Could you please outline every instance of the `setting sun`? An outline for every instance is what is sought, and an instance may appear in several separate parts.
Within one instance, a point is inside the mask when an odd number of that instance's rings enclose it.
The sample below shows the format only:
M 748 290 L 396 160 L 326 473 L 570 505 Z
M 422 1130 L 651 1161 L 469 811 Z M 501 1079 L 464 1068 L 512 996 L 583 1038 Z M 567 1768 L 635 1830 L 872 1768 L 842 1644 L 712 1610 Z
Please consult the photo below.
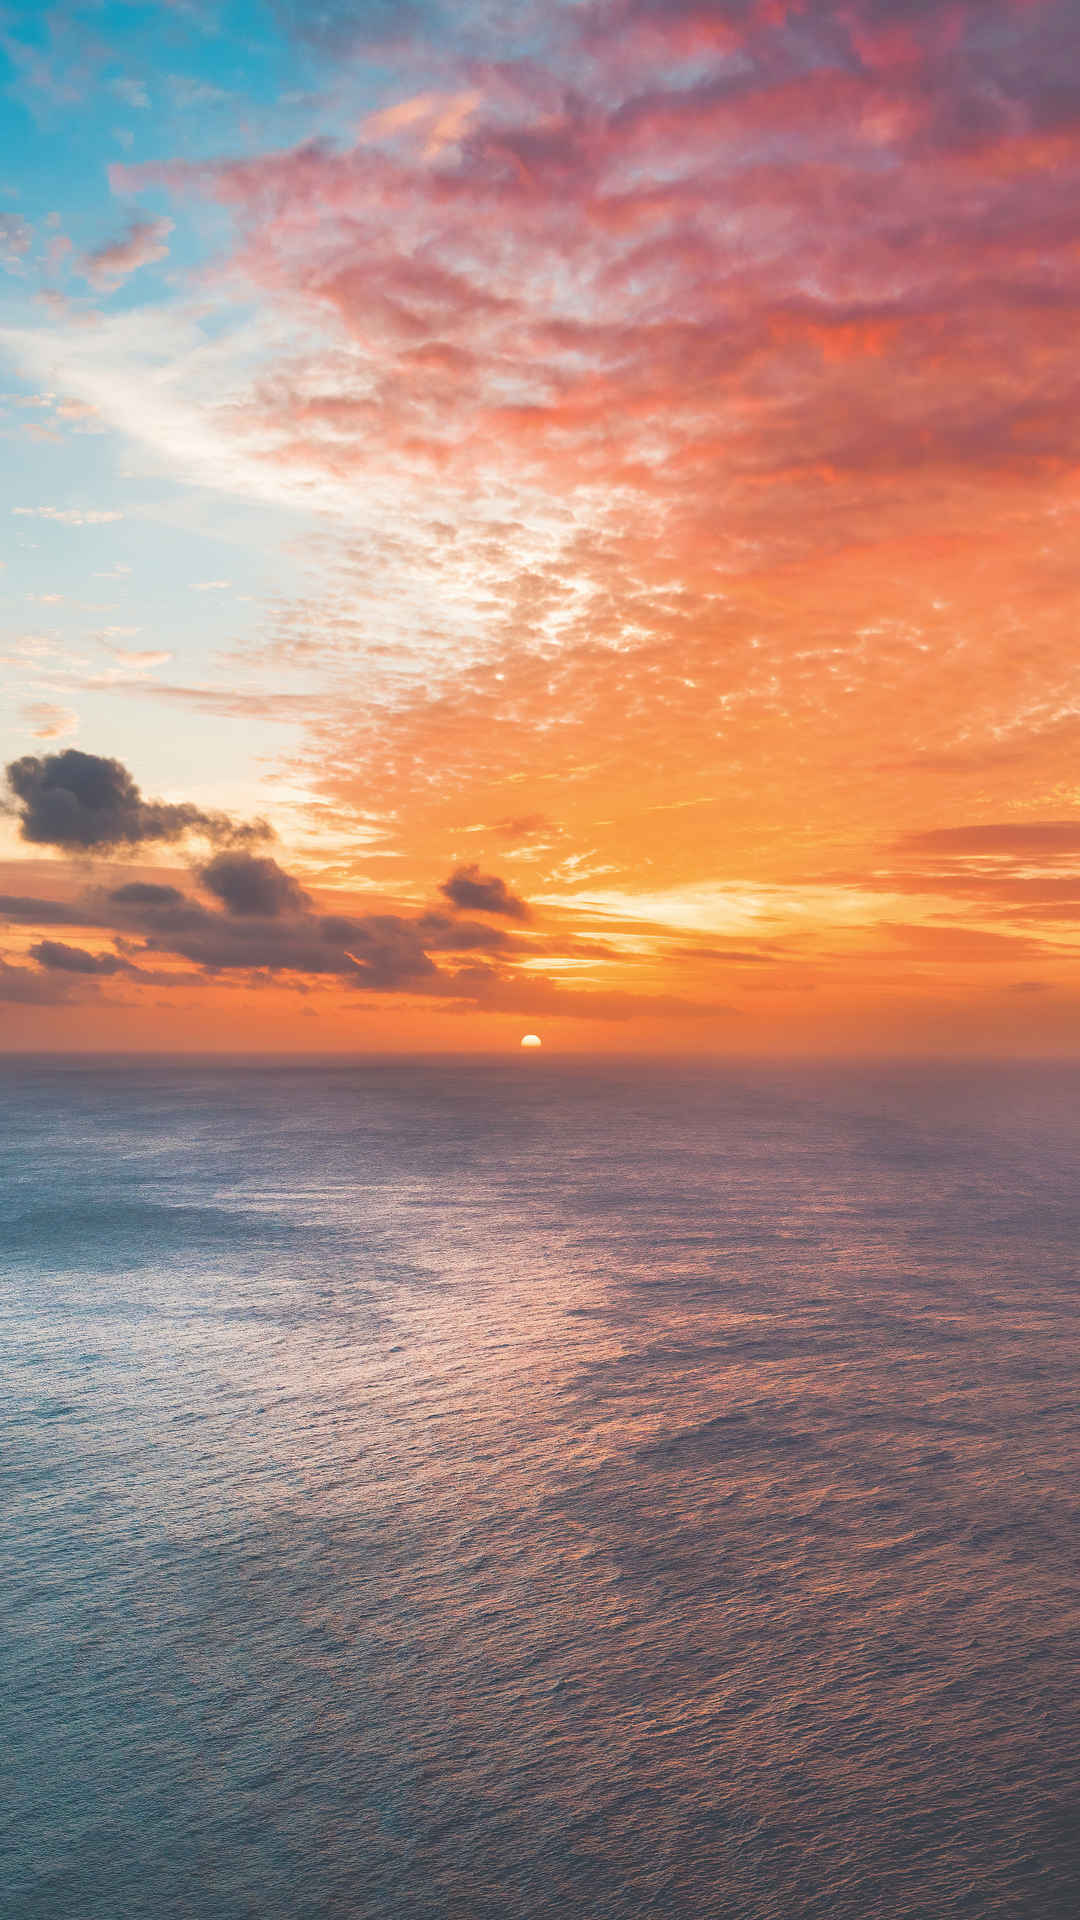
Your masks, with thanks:
M 1076 1179 L 1080 1139 L 1080 0 L 0 0 L 0 1247 L 12 1548 L 5 1543 L 3 1705 L 20 1757 L 3 1873 L 9 1913 L 83 1920 L 415 1920 L 436 1914 L 540 1920 L 797 1920 L 1078 1914 L 1071 1517 L 1080 1357 Z
M 190 23 L 218 1 L 167 10 L 74 0 L 112 40 L 108 84 L 94 83 L 100 47 L 51 80 L 29 4 L 6 94 L 10 178 L 56 169 L 41 99 L 64 98 L 72 149 L 96 161 L 0 216 L 0 422 L 12 446 L 2 506 L 7 792 L 0 807 L 0 1046 L 43 1049 L 484 1051 L 511 1047 L 521 1017 L 543 1020 L 548 1050 L 706 1054 L 1080 1052 L 1080 795 L 1076 786 L 1074 304 L 1080 261 L 1065 214 L 1080 179 L 1080 134 L 1063 107 L 1080 44 L 1066 0 L 703 5 L 677 0 L 457 9 L 278 0 L 266 10 L 287 88 L 250 101 L 215 73 L 245 74 L 244 39 L 205 39 Z

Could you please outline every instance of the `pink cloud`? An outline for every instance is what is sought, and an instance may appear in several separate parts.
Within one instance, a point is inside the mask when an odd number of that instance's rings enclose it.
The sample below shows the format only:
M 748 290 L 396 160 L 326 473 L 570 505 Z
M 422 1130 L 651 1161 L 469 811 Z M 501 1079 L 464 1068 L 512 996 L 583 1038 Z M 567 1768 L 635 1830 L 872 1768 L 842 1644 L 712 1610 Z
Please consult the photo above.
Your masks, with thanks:
M 140 268 L 167 257 L 169 250 L 167 242 L 175 223 L 166 217 L 143 220 L 132 220 L 123 238 L 102 246 L 84 257 L 81 269 L 83 277 L 100 290 L 111 291 Z
M 74 735 L 78 730 L 78 716 L 73 709 L 48 701 L 40 701 L 27 704 L 22 710 L 22 717 L 30 727 L 32 738 L 40 740 L 56 740 Z
M 902 59 L 888 8 L 863 5 L 809 11 L 802 57 L 779 30 L 800 8 L 638 6 L 595 9 L 584 49 L 594 87 L 554 109 L 527 89 L 461 93 L 470 113 L 462 140 L 433 153 L 381 137 L 438 124 L 442 96 L 417 94 L 373 117 L 362 140 L 346 151 L 315 145 L 215 168 L 116 171 L 128 188 L 155 180 L 208 194 L 233 207 L 243 236 L 236 263 L 272 300 L 307 301 L 362 346 L 369 375 L 362 400 L 318 379 L 319 366 L 267 384 L 259 404 L 299 458 L 313 457 L 312 424 L 333 428 L 333 461 L 402 455 L 470 469 L 515 457 L 563 484 L 567 463 L 670 495 L 672 477 L 723 445 L 726 475 L 862 470 L 893 472 L 926 460 L 926 435 L 943 458 L 1025 459 L 1024 416 L 1060 447 L 1067 416 L 1049 417 L 1043 395 L 1070 374 L 1072 325 L 1060 282 L 1075 272 L 1064 250 L 1080 243 L 1080 155 L 1069 144 L 1050 177 L 1008 157 L 1038 106 L 1018 98 L 974 177 L 971 141 L 953 139 L 989 56 L 962 8 L 906 9 Z M 617 31 L 629 22 L 658 36 L 722 41 L 718 65 L 689 84 L 658 84 L 656 66 L 638 76 Z M 1003 330 L 1020 357 L 1007 384 L 999 379 Z M 858 46 L 867 33 L 891 52 L 863 61 Z M 733 35 L 745 60 L 731 71 Z M 1015 16 L 998 5 L 1000 30 Z
M 525 761 L 538 724 L 559 743 L 632 709 L 643 742 L 661 705 L 710 753 L 732 701 L 779 705 L 777 659 L 789 709 L 864 684 L 871 650 L 883 677 L 846 739 L 854 755 L 870 709 L 888 736 L 888 688 L 909 672 L 915 644 L 903 631 L 913 552 L 947 599 L 955 581 L 994 576 L 998 599 L 1048 592 L 1031 552 L 1043 506 L 1080 474 L 1080 383 L 1074 347 L 1080 291 L 1080 51 L 1072 5 L 980 5 L 620 3 L 561 12 L 547 62 L 471 62 L 433 87 L 413 74 L 349 148 L 312 143 L 240 162 L 114 170 L 119 191 L 154 186 L 213 199 L 235 216 L 234 271 L 267 307 L 309 323 L 310 348 L 269 369 L 230 419 L 280 472 L 328 475 L 358 498 L 405 503 L 355 589 L 386 603 L 386 557 L 394 542 L 416 578 L 432 579 L 436 641 L 439 580 L 475 579 L 487 659 L 457 684 L 408 696 L 371 751 L 457 763 L 503 751 L 509 778 Z M 288 643 L 347 653 L 357 642 L 348 610 Z M 948 654 L 955 713 L 982 700 L 968 653 Z M 946 716 L 911 705 L 925 738 L 946 751 Z M 1032 651 L 1008 667 L 1033 695 L 1047 664 Z M 443 101 L 468 101 L 447 139 L 431 144 Z M 885 604 L 897 635 L 863 640 Z M 919 618 L 936 635 L 928 590 Z

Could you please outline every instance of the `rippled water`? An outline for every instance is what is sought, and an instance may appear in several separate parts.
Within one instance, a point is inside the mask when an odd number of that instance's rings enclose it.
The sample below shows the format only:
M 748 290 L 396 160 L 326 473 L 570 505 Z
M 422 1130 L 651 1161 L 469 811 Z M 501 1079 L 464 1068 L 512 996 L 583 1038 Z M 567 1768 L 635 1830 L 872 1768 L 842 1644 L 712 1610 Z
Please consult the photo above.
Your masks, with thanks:
M 239 1067 L 6 1064 L 1 1071 L 3 1446 L 1 1903 L 19 1920 L 626 1920 L 867 1920 L 1056 1919 L 1079 1912 L 1076 1554 L 1080 1072 L 1044 1069 L 689 1070 L 558 1063 L 543 1057 L 502 1063 Z

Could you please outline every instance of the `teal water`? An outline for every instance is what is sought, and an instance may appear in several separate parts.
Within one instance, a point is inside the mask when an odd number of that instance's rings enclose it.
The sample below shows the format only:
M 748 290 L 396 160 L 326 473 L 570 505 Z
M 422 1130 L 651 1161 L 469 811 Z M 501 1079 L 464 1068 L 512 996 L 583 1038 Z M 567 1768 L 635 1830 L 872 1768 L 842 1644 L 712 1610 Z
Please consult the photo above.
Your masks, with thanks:
M 1080 1072 L 1045 1068 L 687 1069 L 563 1063 L 544 1058 L 502 1062 L 270 1066 L 10 1062 L 0 1068 L 0 1321 L 3 1429 L 0 1591 L 0 1906 L 18 1920 L 691 1920 L 1070 1920 L 1079 1910 L 1077 1636 Z

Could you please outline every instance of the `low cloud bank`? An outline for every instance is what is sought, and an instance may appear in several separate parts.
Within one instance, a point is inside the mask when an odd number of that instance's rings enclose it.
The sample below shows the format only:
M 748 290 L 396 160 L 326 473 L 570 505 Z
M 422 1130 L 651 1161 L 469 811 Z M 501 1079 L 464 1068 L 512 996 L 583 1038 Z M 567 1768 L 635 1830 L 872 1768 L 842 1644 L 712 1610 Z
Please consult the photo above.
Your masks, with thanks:
M 42 931 L 27 955 L 33 966 L 0 959 L 0 1000 L 47 1004 L 98 994 L 110 978 L 130 989 L 241 975 L 249 985 L 281 978 L 299 987 L 322 978 L 369 993 L 419 994 L 455 1007 L 619 1020 L 654 1013 L 715 1011 L 664 998 L 559 986 L 520 963 L 579 949 L 583 943 L 532 934 L 533 909 L 500 877 L 470 865 L 456 868 L 438 888 L 443 902 L 417 912 L 328 913 L 280 862 L 251 846 L 270 831 L 261 823 L 245 823 L 189 804 L 147 799 L 121 762 L 71 749 L 41 758 L 31 755 L 11 763 L 6 776 L 24 840 L 88 858 L 200 838 L 216 846 L 210 857 L 193 858 L 190 885 L 132 879 L 113 886 L 88 883 L 77 899 L 41 899 L 22 894 L 0 895 L 0 918 Z M 113 951 L 53 938 L 47 930 L 64 928 L 112 936 Z M 161 960 L 187 962 L 195 973 L 161 971 Z M 592 941 L 587 952 L 603 957 L 607 949 Z

